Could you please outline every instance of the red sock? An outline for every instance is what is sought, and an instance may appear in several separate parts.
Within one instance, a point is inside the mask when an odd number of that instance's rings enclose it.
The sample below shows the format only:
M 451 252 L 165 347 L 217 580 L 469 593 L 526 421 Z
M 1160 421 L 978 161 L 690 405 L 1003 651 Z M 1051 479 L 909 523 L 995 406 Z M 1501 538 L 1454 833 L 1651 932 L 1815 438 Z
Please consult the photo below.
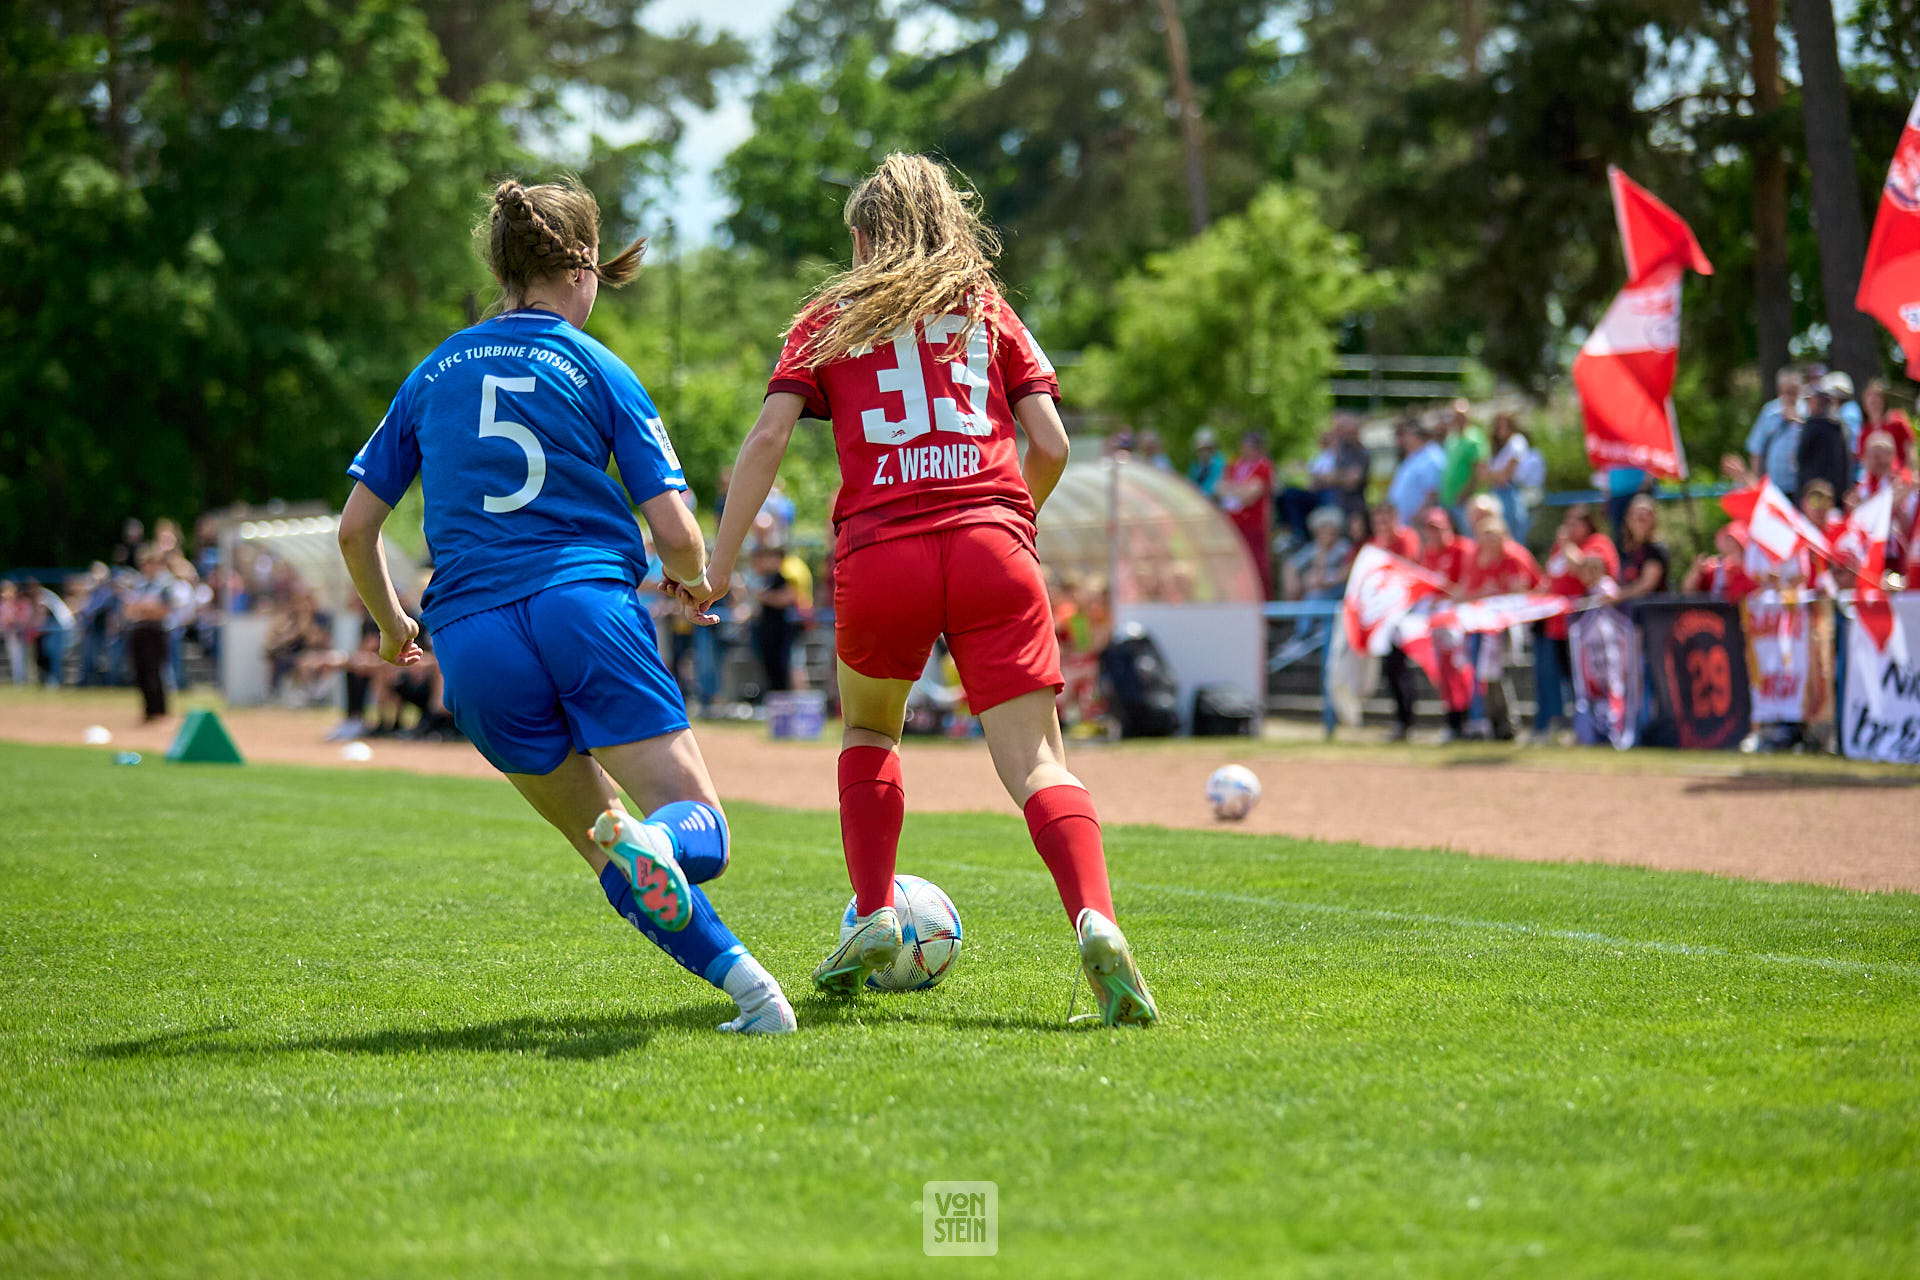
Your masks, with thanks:
M 904 816 L 904 795 L 899 758 L 896 752 L 877 747 L 861 746 L 843 749 L 838 762 L 841 827 L 848 874 L 856 895 L 858 913 L 864 916 L 890 903 L 899 840 Z
M 1071 923 L 1077 924 L 1080 911 L 1087 906 L 1099 911 L 1110 921 L 1115 919 L 1099 822 L 1090 794 L 1080 786 L 1063 784 L 1043 789 L 1032 795 L 1023 809 L 1036 848 L 1054 879 Z

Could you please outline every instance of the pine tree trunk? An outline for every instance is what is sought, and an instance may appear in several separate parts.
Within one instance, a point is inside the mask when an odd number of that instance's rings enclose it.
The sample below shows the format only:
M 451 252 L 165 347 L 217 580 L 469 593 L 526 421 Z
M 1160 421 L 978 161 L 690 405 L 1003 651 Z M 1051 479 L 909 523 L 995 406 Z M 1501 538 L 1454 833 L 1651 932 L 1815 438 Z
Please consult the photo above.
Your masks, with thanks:
M 1880 363 L 1872 320 L 1854 307 L 1865 254 L 1866 235 L 1855 163 L 1846 89 L 1840 66 L 1831 0 L 1791 0 L 1790 11 L 1798 45 L 1802 77 L 1805 133 L 1812 183 L 1812 210 L 1819 243 L 1827 324 L 1831 330 L 1830 365 L 1847 372 L 1858 387 L 1878 373 Z
M 1787 171 L 1778 130 L 1783 90 L 1779 76 L 1778 11 L 1776 0 L 1751 0 L 1749 48 L 1754 91 L 1754 110 L 1761 133 L 1754 148 L 1751 187 L 1755 233 L 1755 303 L 1757 347 L 1762 396 L 1772 396 L 1776 374 L 1789 362 L 1792 321 L 1787 239 Z
M 1159 0 L 1177 103 L 1180 112 L 1185 160 L 1185 175 L 1189 198 L 1191 230 L 1196 236 L 1207 228 L 1210 218 L 1203 154 L 1202 122 L 1194 93 L 1184 26 L 1177 9 L 1177 0 Z

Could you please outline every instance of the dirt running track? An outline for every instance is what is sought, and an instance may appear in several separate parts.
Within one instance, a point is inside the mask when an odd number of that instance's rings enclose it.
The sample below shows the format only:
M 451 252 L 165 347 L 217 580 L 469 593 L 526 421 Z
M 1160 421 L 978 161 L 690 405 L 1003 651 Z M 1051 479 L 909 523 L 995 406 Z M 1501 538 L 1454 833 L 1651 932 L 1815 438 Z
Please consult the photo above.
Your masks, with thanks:
M 1207 773 L 1229 759 L 1250 765 L 1264 782 L 1265 798 L 1238 830 L 1545 861 L 1592 861 L 1879 890 L 1920 890 L 1920 770 L 1854 769 L 1823 762 L 1764 762 L 1649 752 L 1624 756 L 1563 750 L 1462 752 L 1182 742 L 1161 745 L 1077 746 L 1070 764 L 1094 792 L 1106 822 L 1215 827 L 1201 799 Z M 831 809 L 837 792 L 833 745 L 770 742 L 759 727 L 724 725 L 697 729 L 722 797 L 800 808 Z M 225 718 L 244 755 L 253 760 L 492 777 L 492 770 L 470 746 L 374 741 L 372 762 L 345 766 L 338 746 L 319 741 L 329 721 L 322 713 L 244 709 Z M 101 724 L 113 732 L 113 749 L 163 753 L 177 721 L 140 726 L 129 693 L 110 696 L 28 694 L 0 701 L 0 739 L 78 745 L 87 726 Z M 908 742 L 904 759 L 910 809 L 917 811 L 987 810 L 1013 814 L 981 743 Z

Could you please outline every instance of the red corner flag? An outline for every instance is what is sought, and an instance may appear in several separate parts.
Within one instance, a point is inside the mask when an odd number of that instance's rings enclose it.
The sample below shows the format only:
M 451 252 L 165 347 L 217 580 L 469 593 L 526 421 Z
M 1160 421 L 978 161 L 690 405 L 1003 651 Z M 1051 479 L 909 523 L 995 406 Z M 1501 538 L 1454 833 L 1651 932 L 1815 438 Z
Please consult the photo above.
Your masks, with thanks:
M 1683 270 L 1711 275 L 1712 267 L 1686 223 L 1661 201 L 1612 166 L 1609 177 L 1629 278 L 1574 360 L 1572 374 L 1582 405 L 1589 462 L 1596 468 L 1633 467 L 1663 478 L 1685 479 L 1687 469 L 1670 394 L 1676 370 Z
M 1920 97 L 1916 99 L 1893 158 L 1883 190 L 1855 304 L 1858 309 L 1877 318 L 1892 333 L 1904 352 L 1909 376 L 1920 380 Z

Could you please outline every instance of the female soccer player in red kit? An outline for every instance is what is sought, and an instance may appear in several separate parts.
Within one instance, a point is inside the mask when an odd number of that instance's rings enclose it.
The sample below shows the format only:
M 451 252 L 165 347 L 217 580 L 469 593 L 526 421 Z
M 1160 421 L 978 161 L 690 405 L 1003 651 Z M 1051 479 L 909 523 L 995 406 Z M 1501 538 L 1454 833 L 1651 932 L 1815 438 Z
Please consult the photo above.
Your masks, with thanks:
M 761 413 L 738 455 L 708 581 L 723 589 L 801 416 L 831 420 L 843 482 L 834 511 L 836 649 L 845 728 L 838 772 L 843 840 L 858 918 L 853 932 L 814 972 L 821 989 L 850 995 L 903 945 L 890 899 L 905 802 L 898 750 L 908 694 L 937 637 L 944 635 L 1002 782 L 1023 812 L 1076 931 L 1080 955 L 1107 1023 L 1153 1023 L 1158 1012 L 1114 917 L 1099 822 L 1089 793 L 1067 769 L 1054 699 L 1063 682 L 1047 593 L 1035 550 L 1035 517 L 1065 468 L 1069 442 L 1054 406 L 1059 390 L 1052 365 L 1001 294 L 991 266 L 999 243 L 941 167 L 925 157 L 893 154 L 853 190 L 844 209 L 854 248 L 853 266 L 823 284 L 793 323 Z M 1024 463 L 1015 444 L 1016 423 L 1028 439 Z M 701 612 L 711 602 L 683 592 Z

